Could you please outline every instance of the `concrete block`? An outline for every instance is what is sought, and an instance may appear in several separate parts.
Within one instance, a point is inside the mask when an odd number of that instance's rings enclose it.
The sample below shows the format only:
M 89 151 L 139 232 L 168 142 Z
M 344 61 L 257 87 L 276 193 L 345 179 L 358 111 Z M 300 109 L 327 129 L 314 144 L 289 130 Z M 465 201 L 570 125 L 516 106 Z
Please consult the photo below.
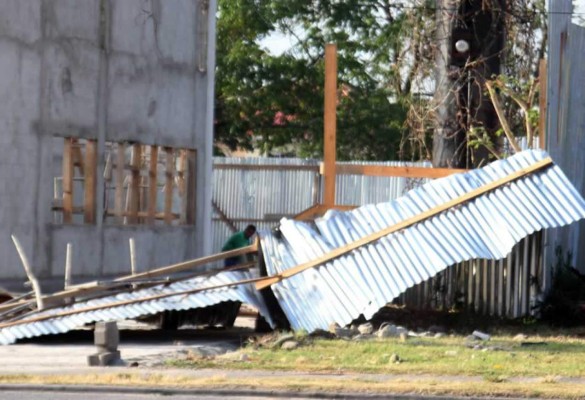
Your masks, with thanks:
M 116 321 L 111 321 L 109 322 L 100 322 L 96 324 L 94 332 L 94 343 L 98 348 L 98 349 L 110 351 L 116 351 L 118 347 L 119 343 L 119 333 Z
M 109 366 L 118 365 L 122 364 L 121 355 L 120 351 L 113 351 L 109 352 L 99 352 L 91 355 L 87 358 L 89 366 Z
M 121 358 L 120 351 L 111 351 L 113 352 L 99 353 L 98 354 L 99 361 L 101 366 L 109 366 L 116 365 L 121 363 Z

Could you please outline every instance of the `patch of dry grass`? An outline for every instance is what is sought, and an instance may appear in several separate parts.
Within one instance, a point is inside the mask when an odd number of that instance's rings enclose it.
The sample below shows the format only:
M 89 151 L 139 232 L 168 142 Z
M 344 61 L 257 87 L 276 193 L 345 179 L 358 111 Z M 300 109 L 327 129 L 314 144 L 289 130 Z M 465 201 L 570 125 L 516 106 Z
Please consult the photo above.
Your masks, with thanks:
M 30 376 L 26 375 L 0 376 L 0 383 L 64 384 L 71 385 L 106 385 L 178 388 L 218 389 L 237 388 L 268 390 L 298 390 L 324 392 L 384 393 L 467 396 L 496 396 L 554 398 L 581 399 L 585 395 L 584 388 L 580 385 L 547 379 L 529 381 L 492 381 L 479 379 L 451 380 L 429 377 L 395 377 L 382 380 L 359 377 L 346 377 L 342 379 L 319 375 L 312 377 L 271 376 L 251 377 L 231 377 L 227 374 L 220 373 L 210 377 L 199 377 L 154 373 L 135 372 L 129 373 L 79 375 Z

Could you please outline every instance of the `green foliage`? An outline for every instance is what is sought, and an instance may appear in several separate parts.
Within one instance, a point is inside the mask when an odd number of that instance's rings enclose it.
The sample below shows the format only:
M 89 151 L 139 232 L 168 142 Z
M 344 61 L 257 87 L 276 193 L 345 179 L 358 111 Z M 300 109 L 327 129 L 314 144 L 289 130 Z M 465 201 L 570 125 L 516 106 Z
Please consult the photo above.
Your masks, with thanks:
M 378 160 L 396 159 L 405 130 L 405 126 L 414 73 L 421 69 L 421 52 L 431 53 L 428 42 L 420 39 L 421 21 L 434 19 L 432 10 L 425 8 L 412 9 L 409 14 L 389 0 L 378 2 L 320 0 L 313 2 L 302 0 L 220 0 L 218 5 L 215 140 L 232 148 L 257 148 L 266 153 L 282 147 L 293 147 L 298 156 L 321 157 L 323 148 L 323 122 L 324 48 L 326 43 L 335 42 L 338 48 L 338 97 L 337 138 L 339 159 Z M 274 33 L 282 33 L 296 38 L 296 44 L 279 56 L 272 54 L 260 44 L 262 39 Z

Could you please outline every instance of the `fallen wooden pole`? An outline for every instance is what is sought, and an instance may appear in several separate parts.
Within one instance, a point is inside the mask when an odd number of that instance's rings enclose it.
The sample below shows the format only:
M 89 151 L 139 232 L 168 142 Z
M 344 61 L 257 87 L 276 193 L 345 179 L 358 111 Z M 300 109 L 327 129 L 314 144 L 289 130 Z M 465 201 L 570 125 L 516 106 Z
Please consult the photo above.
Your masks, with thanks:
M 330 251 L 322 256 L 310 261 L 291 268 L 281 273 L 264 278 L 256 283 L 256 288 L 260 290 L 306 270 L 318 266 L 341 256 L 390 234 L 409 227 L 424 220 L 432 217 L 448 209 L 470 200 L 538 170 L 553 165 L 552 159 L 548 157 L 527 168 L 515 172 L 505 177 L 482 186 L 474 190 L 401 222 L 364 237 L 356 241 Z
M 176 296 L 185 296 L 197 293 L 247 284 L 254 283 L 264 278 L 251 278 L 243 280 L 204 287 L 190 290 L 154 295 L 142 298 L 120 301 L 108 304 L 104 304 L 71 310 L 65 311 L 51 315 L 44 315 L 37 317 L 26 319 L 22 319 L 6 323 L 0 324 L 0 329 L 18 325 L 26 324 L 48 320 L 86 312 L 112 308 L 122 306 Z M 236 266 L 229 268 L 229 270 L 242 269 L 242 266 Z
M 111 281 L 112 284 L 123 283 L 127 283 L 134 280 L 152 278 L 185 271 L 192 268 L 197 267 L 228 258 L 258 252 L 258 246 L 256 242 L 250 246 L 187 261 L 141 273 L 121 277 Z M 98 286 L 96 282 L 91 282 L 86 284 L 71 288 L 42 298 L 46 302 L 59 300 L 104 289 L 103 287 Z M 13 303 L 9 306 L 0 305 L 0 311 L 23 304 L 24 302 Z
M 20 243 L 14 235 L 10 235 L 21 259 L 24 268 L 30 282 L 31 282 L 32 288 L 35 294 L 36 301 L 37 307 L 40 311 L 44 308 L 44 304 L 41 289 L 37 279 L 34 275 L 31 268 L 27 257 Z

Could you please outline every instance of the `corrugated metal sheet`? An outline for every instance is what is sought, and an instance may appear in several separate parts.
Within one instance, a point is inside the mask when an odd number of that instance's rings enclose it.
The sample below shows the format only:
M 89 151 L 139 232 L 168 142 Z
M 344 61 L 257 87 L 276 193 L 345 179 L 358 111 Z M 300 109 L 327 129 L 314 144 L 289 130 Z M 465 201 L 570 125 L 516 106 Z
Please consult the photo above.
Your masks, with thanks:
M 333 321 L 344 326 L 362 314 L 368 318 L 407 289 L 435 275 L 449 266 L 462 261 L 479 258 L 492 259 L 503 259 L 518 241 L 532 233 L 543 229 L 565 225 L 585 217 L 585 202 L 556 165 L 531 174 L 490 192 L 342 256 L 317 268 L 311 269 L 275 284 L 271 287 L 294 329 L 326 329 Z M 276 274 L 299 264 L 313 260 L 334 249 L 433 208 L 467 193 L 477 188 L 530 166 L 547 157 L 545 152 L 534 150 L 522 152 L 505 160 L 500 160 L 480 169 L 430 182 L 394 201 L 366 206 L 347 212 L 332 211 L 316 222 L 317 230 L 305 223 L 285 219 L 281 221 L 279 234 L 261 231 L 262 247 L 269 275 Z
M 12 343 L 19 339 L 51 334 L 64 333 L 92 322 L 130 319 L 158 313 L 169 310 L 185 310 L 205 307 L 228 301 L 240 301 L 257 308 L 270 324 L 274 325 L 261 296 L 251 283 L 189 294 L 181 293 L 208 287 L 227 284 L 256 277 L 257 273 L 249 271 L 222 272 L 212 276 L 195 278 L 166 285 L 159 285 L 151 288 L 118 294 L 86 301 L 81 301 L 69 306 L 51 309 L 30 315 L 19 321 L 17 325 L 0 328 L 0 344 L 4 345 Z M 171 296 L 155 299 L 147 299 L 166 294 Z M 66 313 L 72 314 L 64 316 L 57 315 Z M 126 303 L 120 306 L 115 303 Z
M 547 93 L 547 127 L 546 131 L 547 149 L 579 192 L 585 196 L 585 169 L 583 163 L 583 154 L 585 154 L 585 88 L 585 27 L 571 23 L 572 0 L 549 0 L 549 15 Z M 585 273 L 585 222 L 581 222 L 568 228 L 551 232 L 548 237 L 551 242 L 562 246 L 563 251 L 571 251 L 574 257 L 572 261 L 575 267 Z M 555 253 L 550 251 L 547 258 L 547 264 L 552 264 L 555 260 Z
M 295 215 L 321 201 L 321 181 L 318 172 L 320 160 L 289 158 L 276 158 L 254 157 L 240 158 L 214 157 L 214 166 L 223 165 L 223 168 L 214 168 L 213 175 L 214 184 L 213 191 L 213 199 L 226 216 L 235 223 L 238 229 L 242 229 L 249 223 L 255 224 L 260 229 L 269 229 L 277 225 L 280 217 Z M 381 177 L 350 175 L 336 175 L 336 198 L 339 205 L 361 205 L 392 200 L 402 195 L 407 191 L 427 181 L 422 179 L 410 179 L 398 177 Z M 232 233 L 227 225 L 219 219 L 217 213 L 213 222 L 213 250 L 219 251 L 227 238 Z M 431 167 L 429 162 L 356 162 L 341 162 L 340 164 L 388 166 L 404 166 Z M 255 169 L 241 168 L 260 165 L 283 166 L 299 166 L 299 169 Z M 313 170 L 301 169 L 303 167 L 313 167 Z M 226 168 L 227 164 L 233 168 Z

